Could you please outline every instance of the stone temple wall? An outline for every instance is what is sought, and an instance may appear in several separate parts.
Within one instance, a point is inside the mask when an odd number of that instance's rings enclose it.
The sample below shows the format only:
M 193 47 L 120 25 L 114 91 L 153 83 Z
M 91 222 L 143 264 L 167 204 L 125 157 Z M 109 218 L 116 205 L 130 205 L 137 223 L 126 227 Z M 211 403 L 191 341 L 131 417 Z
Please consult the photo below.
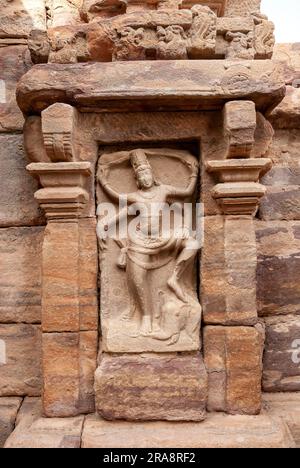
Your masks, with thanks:
M 33 198 L 39 184 L 24 170 L 27 164 L 23 148 L 23 116 L 16 103 L 15 92 L 18 80 L 32 65 L 28 45 L 28 36 L 33 29 L 43 32 L 49 27 L 57 27 L 77 24 L 80 20 L 75 1 L 61 0 L 30 0 L 25 3 L 20 0 L 0 0 L 0 172 L 1 176 L 0 195 L 0 448 L 13 429 L 24 398 L 41 396 L 41 377 L 41 249 L 45 223 L 44 215 Z M 300 338 L 300 189 L 300 44 L 286 45 L 281 43 L 275 47 L 274 60 L 285 63 L 287 94 L 284 100 L 269 116 L 275 131 L 273 143 L 265 157 L 271 158 L 274 164 L 272 169 L 261 182 L 268 188 L 256 218 L 256 233 L 258 249 L 257 287 L 257 300 L 259 315 L 266 323 L 266 341 L 264 357 L 263 388 L 265 392 L 300 392 L 300 366 L 295 357 Z M 229 16 L 236 8 L 249 7 L 250 2 L 238 1 L 224 13 Z
M 28 2 L 28 10 L 20 0 L 11 2 L 0 0 L 0 141 L 1 179 L 0 212 L 0 356 L 0 448 L 13 429 L 18 411 L 24 397 L 35 397 L 41 394 L 41 249 L 45 221 L 37 203 L 34 202 L 34 193 L 38 185 L 26 171 L 26 161 L 24 152 L 22 131 L 24 120 L 22 114 L 17 105 L 15 96 L 17 81 L 32 65 L 27 44 L 27 39 L 33 25 L 46 29 L 46 10 L 43 0 Z

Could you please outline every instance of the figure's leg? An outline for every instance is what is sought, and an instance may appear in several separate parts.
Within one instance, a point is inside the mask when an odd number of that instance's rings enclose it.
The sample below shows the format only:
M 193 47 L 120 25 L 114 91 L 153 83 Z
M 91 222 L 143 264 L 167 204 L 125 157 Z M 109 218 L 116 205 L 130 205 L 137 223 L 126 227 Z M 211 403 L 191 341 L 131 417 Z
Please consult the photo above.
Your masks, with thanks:
M 137 265 L 130 260 L 128 260 L 127 271 L 127 277 L 128 285 L 132 303 L 134 303 L 137 309 L 139 310 L 141 318 L 141 325 L 140 330 L 142 334 L 147 334 L 151 333 L 152 329 L 151 311 L 150 300 L 148 276 L 148 271 Z
M 170 289 L 174 292 L 178 299 L 186 303 L 188 299 L 185 294 L 181 287 L 179 282 L 183 274 L 186 270 L 189 265 L 194 262 L 194 260 L 200 248 L 199 243 L 193 239 L 189 239 L 184 243 L 184 247 L 177 258 L 173 274 L 168 281 L 168 285 Z

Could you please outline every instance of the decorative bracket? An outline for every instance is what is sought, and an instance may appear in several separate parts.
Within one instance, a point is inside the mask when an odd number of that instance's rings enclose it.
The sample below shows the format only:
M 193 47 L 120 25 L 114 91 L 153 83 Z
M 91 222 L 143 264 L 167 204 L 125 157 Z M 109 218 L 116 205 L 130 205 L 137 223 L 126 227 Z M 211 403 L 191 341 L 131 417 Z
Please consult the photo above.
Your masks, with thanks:
M 230 101 L 225 104 L 224 109 L 224 132 L 228 142 L 228 149 L 227 158 L 249 158 L 255 141 L 256 117 L 256 112 L 255 103 L 251 101 Z
M 74 136 L 76 131 L 77 121 L 77 110 L 73 107 L 67 104 L 60 103 L 56 103 L 45 109 L 42 113 L 42 130 L 44 142 L 47 154 L 51 161 L 56 162 L 66 162 L 75 160 Z

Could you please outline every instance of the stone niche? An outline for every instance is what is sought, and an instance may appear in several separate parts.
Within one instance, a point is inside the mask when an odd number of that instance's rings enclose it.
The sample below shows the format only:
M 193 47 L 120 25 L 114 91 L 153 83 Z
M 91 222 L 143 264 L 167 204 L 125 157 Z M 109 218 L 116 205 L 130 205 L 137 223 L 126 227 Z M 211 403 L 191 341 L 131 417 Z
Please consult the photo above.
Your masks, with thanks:
M 96 411 L 106 420 L 133 420 L 203 421 L 207 411 L 221 411 L 233 414 L 259 414 L 261 407 L 262 357 L 264 342 L 264 326 L 259 322 L 256 305 L 256 276 L 257 258 L 254 218 L 266 189 L 259 180 L 271 167 L 271 161 L 264 157 L 272 140 L 273 129 L 264 116 L 283 98 L 285 88 L 276 65 L 269 61 L 178 60 L 169 62 L 140 62 L 37 65 L 23 77 L 18 86 L 17 100 L 26 117 L 25 142 L 29 160 L 28 171 L 40 182 L 35 197 L 47 217 L 43 248 L 42 336 L 43 356 L 43 412 L 48 417 L 75 416 Z M 142 208 L 154 202 L 176 205 L 168 235 L 163 237 L 157 211 L 145 214 Z M 120 236 L 106 238 L 113 215 L 129 223 Z M 183 203 L 190 203 L 193 208 L 189 226 L 182 223 Z M 133 212 L 123 214 L 121 194 L 126 194 Z M 204 204 L 202 224 L 195 224 L 198 201 Z M 156 227 L 150 236 L 148 230 L 149 221 Z M 132 232 L 128 225 L 137 219 Z

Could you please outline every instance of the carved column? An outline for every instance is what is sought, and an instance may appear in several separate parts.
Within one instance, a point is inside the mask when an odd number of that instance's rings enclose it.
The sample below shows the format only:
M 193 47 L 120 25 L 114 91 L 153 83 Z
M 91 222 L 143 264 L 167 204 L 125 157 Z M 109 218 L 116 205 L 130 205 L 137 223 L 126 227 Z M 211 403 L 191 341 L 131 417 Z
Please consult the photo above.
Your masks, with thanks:
M 98 317 L 97 304 L 97 248 L 95 219 L 86 217 L 84 211 L 89 201 L 88 186 L 91 175 L 91 163 L 76 161 L 77 157 L 74 142 L 76 130 L 76 110 L 70 106 L 62 104 L 55 104 L 43 112 L 41 126 L 37 123 L 27 126 L 26 139 L 28 149 L 30 139 L 43 137 L 41 143 L 46 150 L 46 154 L 49 162 L 33 162 L 27 167 L 28 171 L 38 179 L 42 188 L 36 192 L 35 197 L 45 212 L 48 223 L 45 232 L 43 247 L 42 310 L 43 352 L 43 406 L 45 415 L 51 417 L 73 416 L 94 411 L 93 374 L 96 366 Z M 34 159 L 45 153 L 36 146 Z M 42 135 L 38 133 L 42 127 Z
M 260 199 L 265 194 L 265 187 L 259 183 L 260 176 L 271 168 L 271 159 L 252 157 L 255 140 L 257 116 L 254 102 L 248 101 L 231 101 L 225 105 L 223 115 L 224 126 L 223 133 L 227 147 L 226 160 L 211 160 L 206 163 L 207 172 L 213 175 L 218 184 L 211 191 L 212 196 L 217 202 L 223 215 L 206 218 L 205 227 L 205 241 L 202 258 L 201 271 L 201 285 L 205 324 L 204 333 L 204 358 L 209 377 L 209 386 L 208 409 L 212 411 L 223 411 L 234 414 L 259 414 L 261 409 L 262 358 L 264 342 L 264 328 L 257 315 L 256 282 L 257 254 L 254 222 L 253 218 L 257 211 Z

